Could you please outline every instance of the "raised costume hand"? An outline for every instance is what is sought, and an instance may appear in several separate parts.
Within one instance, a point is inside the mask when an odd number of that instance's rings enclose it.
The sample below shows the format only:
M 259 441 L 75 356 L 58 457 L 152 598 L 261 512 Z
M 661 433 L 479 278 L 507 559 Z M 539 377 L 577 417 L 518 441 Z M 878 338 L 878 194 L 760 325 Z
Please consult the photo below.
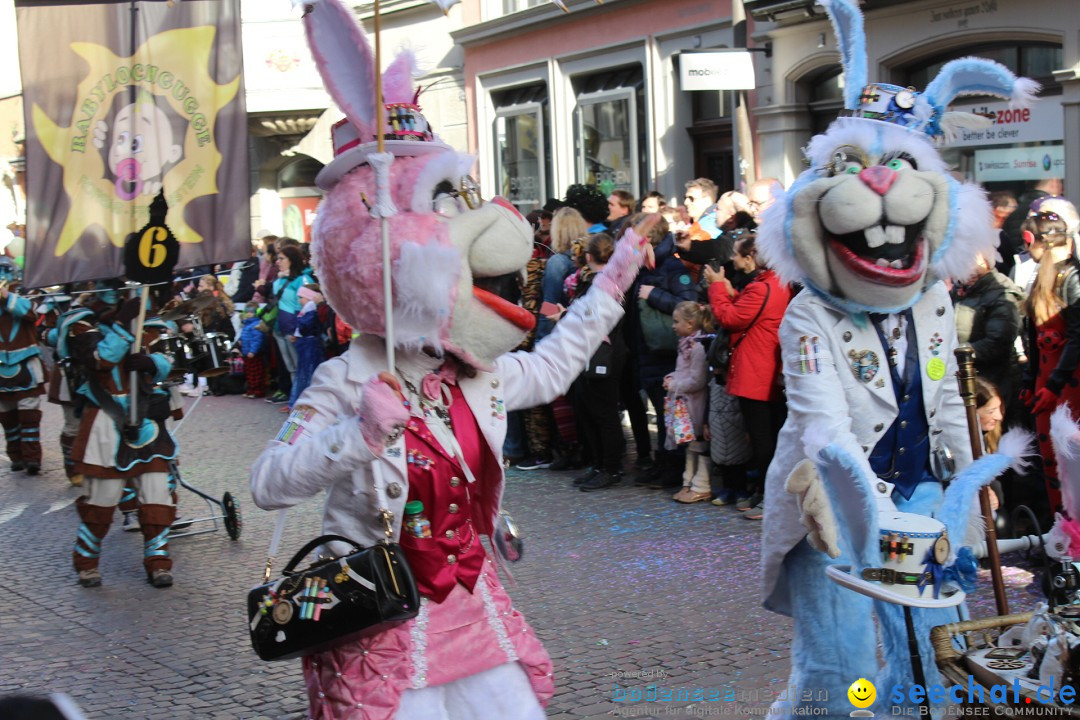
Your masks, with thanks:
M 648 218 L 628 230 L 620 240 L 606 266 L 596 277 L 592 284 L 622 303 L 626 291 L 632 284 L 642 266 L 651 266 L 653 262 L 653 251 L 648 239 L 648 234 L 657 221 L 657 216 L 649 216 Z

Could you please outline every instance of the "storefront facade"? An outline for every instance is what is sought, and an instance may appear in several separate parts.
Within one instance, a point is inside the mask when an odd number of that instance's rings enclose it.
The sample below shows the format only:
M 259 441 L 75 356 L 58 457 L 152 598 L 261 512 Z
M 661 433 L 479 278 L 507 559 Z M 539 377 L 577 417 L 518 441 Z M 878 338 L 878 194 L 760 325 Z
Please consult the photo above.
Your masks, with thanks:
M 1009 109 L 1008 103 L 986 97 L 964 98 L 951 109 L 978 112 L 994 121 L 989 129 L 968 132 L 942 152 L 948 162 L 969 180 L 979 182 L 988 190 L 1010 190 L 1018 195 L 1042 178 L 1062 178 L 1069 198 L 1080 199 L 1080 88 L 1075 72 L 1080 58 L 1080 17 L 1072 0 L 1030 0 L 1022 3 L 1003 0 L 940 0 L 909 2 L 870 0 L 863 5 L 866 21 L 869 79 L 923 90 L 944 62 L 960 57 L 977 56 L 996 60 L 1019 74 L 1038 80 L 1044 86 L 1040 102 L 1028 110 Z M 835 38 L 821 8 L 809 1 L 748 0 L 746 9 L 757 21 L 756 40 L 773 42 L 772 84 L 759 89 L 756 108 L 758 158 L 762 175 L 774 175 L 789 184 L 803 169 L 801 149 L 815 132 L 822 130 L 841 107 L 838 53 Z
M 730 1 L 674 0 L 667 2 L 570 0 L 567 14 L 549 2 L 538 3 L 527 0 L 466 0 L 462 6 L 464 27 L 451 35 L 464 50 L 466 91 L 469 117 L 469 150 L 477 156 L 477 170 L 484 194 L 502 194 L 524 212 L 543 205 L 549 197 L 562 197 L 570 183 L 595 183 L 607 192 L 623 188 L 638 198 L 654 189 L 681 203 L 684 182 L 702 174 L 729 188 L 735 184 L 731 93 L 682 91 L 679 80 L 679 54 L 686 51 L 734 46 Z
M 315 175 L 334 158 L 329 129 L 343 116 L 326 91 L 308 47 L 299 13 L 286 3 L 268 3 L 257 0 L 243 0 L 243 38 L 252 171 L 251 228 L 253 236 L 267 232 L 309 241 L 316 208 L 323 194 L 315 185 Z M 459 23 L 460 14 L 455 8 L 447 16 L 426 0 L 382 0 L 382 67 L 388 66 L 401 48 L 412 48 L 423 76 L 415 81 L 425 89 L 418 100 L 439 136 L 455 147 L 464 147 L 466 142 L 461 49 L 455 48 L 448 32 Z M 350 3 L 374 48 L 372 2 Z

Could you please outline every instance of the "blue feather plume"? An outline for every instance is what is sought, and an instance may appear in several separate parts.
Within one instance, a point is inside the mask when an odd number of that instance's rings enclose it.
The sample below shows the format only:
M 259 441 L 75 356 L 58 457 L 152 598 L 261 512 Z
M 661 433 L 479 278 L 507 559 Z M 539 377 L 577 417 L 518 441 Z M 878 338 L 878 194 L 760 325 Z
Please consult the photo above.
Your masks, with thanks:
M 1026 78 L 1017 78 L 1007 67 L 991 60 L 966 56 L 946 63 L 932 82 L 928 85 L 923 94 L 927 101 L 939 111 L 944 110 L 956 97 L 964 95 L 991 95 L 1011 100 L 1014 105 L 1025 106 L 1033 102 L 1039 89 L 1038 84 Z
M 829 17 L 836 35 L 838 48 L 841 54 L 845 86 L 845 109 L 853 110 L 859 107 L 862 90 L 867 84 L 867 66 L 866 41 L 863 23 L 863 16 L 855 0 L 819 0 Z

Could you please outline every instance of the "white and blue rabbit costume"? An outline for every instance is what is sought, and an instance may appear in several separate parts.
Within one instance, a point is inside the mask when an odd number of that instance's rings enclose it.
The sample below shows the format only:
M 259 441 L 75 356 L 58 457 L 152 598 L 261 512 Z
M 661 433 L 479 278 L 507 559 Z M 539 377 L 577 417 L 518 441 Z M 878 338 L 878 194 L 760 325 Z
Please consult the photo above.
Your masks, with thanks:
M 759 250 L 785 282 L 801 282 L 807 288 L 792 301 L 779 332 L 789 414 L 767 476 L 762 557 L 765 607 L 794 618 L 792 650 L 792 706 L 804 698 L 829 698 L 805 703 L 845 717 L 853 708 L 846 691 L 859 678 L 868 678 L 877 688 L 876 714 L 893 715 L 890 691 L 897 683 L 906 689 L 914 682 L 901 606 L 865 597 L 827 579 L 828 565 L 851 566 L 854 575 L 882 564 L 878 517 L 884 510 L 933 517 L 945 526 L 953 548 L 933 576 L 963 587 L 974 578 L 974 561 L 967 547 L 978 542 L 980 526 L 972 521 L 977 490 L 1023 453 L 1024 438 L 1010 438 L 998 453 L 971 464 L 969 432 L 955 379 L 955 331 L 951 302 L 941 279 L 969 277 L 978 252 L 993 259 L 997 237 L 983 190 L 952 178 L 932 142 L 981 120 L 969 114 L 943 111 L 960 94 L 990 94 L 1027 102 L 1038 86 L 989 61 L 969 57 L 948 63 L 925 91 L 867 82 L 863 18 L 854 0 L 822 0 L 837 32 L 845 73 L 845 112 L 822 134 L 814 137 L 805 150 L 810 166 L 765 214 L 758 235 Z M 960 619 L 961 607 L 913 610 L 928 685 L 939 681 L 929 641 L 930 627 Z M 948 448 L 961 471 L 944 490 L 942 472 L 930 459 Z M 937 580 L 924 596 L 935 602 L 942 588 Z

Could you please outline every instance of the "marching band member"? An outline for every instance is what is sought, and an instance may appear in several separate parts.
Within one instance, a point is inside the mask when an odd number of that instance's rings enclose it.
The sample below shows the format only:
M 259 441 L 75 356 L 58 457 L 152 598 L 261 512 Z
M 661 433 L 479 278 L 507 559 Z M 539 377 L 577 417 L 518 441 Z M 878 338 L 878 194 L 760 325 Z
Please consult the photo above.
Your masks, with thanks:
M 70 298 L 66 296 L 51 296 L 43 300 L 36 310 L 40 319 L 40 334 L 43 342 L 53 348 L 55 361 L 48 372 L 47 401 L 60 406 L 63 413 L 63 423 L 59 440 L 66 476 L 74 487 L 82 487 L 83 477 L 74 470 L 74 464 L 70 457 L 71 448 L 78 433 L 79 420 L 73 396 L 73 389 L 64 368 L 65 363 L 59 361 L 55 353 L 56 337 L 52 331 L 57 327 L 60 317 L 66 312 L 65 305 Z
M 12 471 L 24 470 L 29 475 L 36 475 L 40 472 L 42 457 L 40 440 L 41 396 L 44 392 L 44 368 L 37 343 L 36 324 L 37 317 L 29 300 L 15 293 L 11 286 L 18 282 L 16 267 L 9 257 L 0 257 L 0 423 L 3 427 Z
M 78 434 L 71 453 L 77 471 L 84 475 L 88 493 L 76 502 L 81 521 L 72 555 L 81 586 L 98 587 L 102 580 L 98 567 L 102 540 L 107 533 L 127 479 L 136 479 L 139 503 L 138 514 L 144 539 L 144 564 L 148 581 L 155 587 L 169 587 L 173 584 L 172 560 L 168 550 L 169 531 L 176 514 L 175 501 L 169 487 L 169 463 L 178 456 L 178 447 L 164 425 L 171 413 L 169 392 L 153 385 L 166 379 L 172 366 L 166 355 L 141 352 L 141 347 L 152 343 L 161 329 L 146 327 L 138 345 L 127 326 L 139 313 L 139 300 L 131 299 L 119 304 L 115 290 L 101 293 L 93 308 L 77 308 L 61 317 L 58 336 L 59 357 L 71 360 L 84 376 L 77 392 L 85 400 Z M 131 372 L 138 373 L 137 423 L 130 423 Z

